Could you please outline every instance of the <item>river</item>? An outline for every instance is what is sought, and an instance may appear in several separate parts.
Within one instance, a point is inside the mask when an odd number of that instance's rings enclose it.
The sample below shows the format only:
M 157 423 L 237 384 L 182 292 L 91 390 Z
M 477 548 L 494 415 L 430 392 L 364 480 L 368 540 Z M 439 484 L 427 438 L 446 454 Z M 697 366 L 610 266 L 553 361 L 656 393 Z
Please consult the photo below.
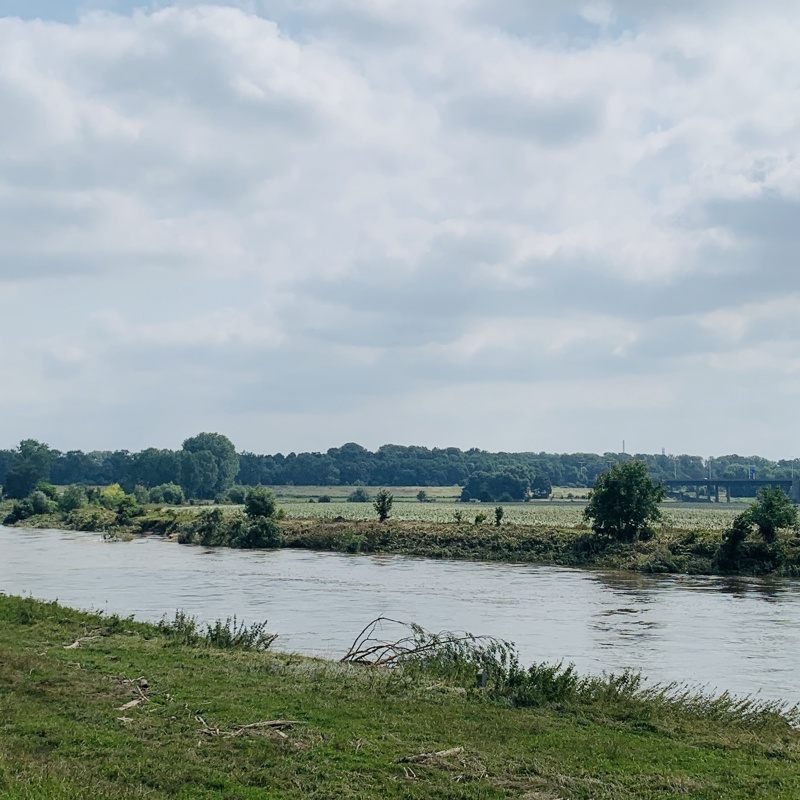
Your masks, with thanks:
M 583 673 L 640 669 L 651 682 L 680 682 L 713 691 L 800 702 L 800 582 L 787 580 L 724 579 L 715 577 L 654 576 L 527 565 L 417 559 L 398 556 L 347 555 L 294 550 L 244 551 L 183 546 L 151 537 L 111 543 L 94 533 L 0 528 L 0 592 L 30 595 L 68 605 L 154 621 L 180 608 L 206 622 L 234 615 L 247 622 L 269 620 L 269 630 L 280 635 L 276 643 L 281 649 L 328 657 L 341 656 L 364 624 L 381 615 L 418 623 L 429 629 L 490 634 L 516 643 L 523 662 L 573 662 Z

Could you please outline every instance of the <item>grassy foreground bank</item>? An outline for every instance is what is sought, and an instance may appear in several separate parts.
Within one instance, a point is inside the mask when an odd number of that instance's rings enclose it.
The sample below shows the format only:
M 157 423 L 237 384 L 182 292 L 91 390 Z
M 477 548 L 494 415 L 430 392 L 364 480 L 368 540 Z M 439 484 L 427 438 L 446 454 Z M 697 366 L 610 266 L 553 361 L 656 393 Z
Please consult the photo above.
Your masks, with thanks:
M 393 670 L 325 662 L 292 655 L 210 647 L 207 642 L 127 620 L 100 617 L 26 599 L 0 596 L 0 796 L 7 798 L 311 798 L 488 798 L 643 800 L 669 798 L 792 799 L 800 798 L 800 732 L 777 710 L 697 697 L 670 698 L 638 688 L 636 680 L 580 680 L 569 672 L 539 668 L 504 681 L 497 672 L 487 689 L 476 689 L 470 665 L 452 658 L 417 662 Z M 291 721 L 292 725 L 242 727 L 266 721 Z

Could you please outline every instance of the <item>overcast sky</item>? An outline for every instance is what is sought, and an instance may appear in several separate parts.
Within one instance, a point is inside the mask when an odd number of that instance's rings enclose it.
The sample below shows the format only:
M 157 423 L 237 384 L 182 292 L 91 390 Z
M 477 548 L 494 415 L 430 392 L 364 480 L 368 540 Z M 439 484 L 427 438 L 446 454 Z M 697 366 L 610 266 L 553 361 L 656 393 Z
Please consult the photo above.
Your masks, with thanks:
M 323 450 L 349 441 L 541 451 L 627 451 L 800 456 L 800 48 L 796 4 L 768 0 L 571 2 L 567 0 L 261 0 L 212 4 L 118 0 L 0 0 L 0 448 L 32 436 L 64 449 L 175 447 L 198 430 L 223 431 L 242 449 L 260 452 Z

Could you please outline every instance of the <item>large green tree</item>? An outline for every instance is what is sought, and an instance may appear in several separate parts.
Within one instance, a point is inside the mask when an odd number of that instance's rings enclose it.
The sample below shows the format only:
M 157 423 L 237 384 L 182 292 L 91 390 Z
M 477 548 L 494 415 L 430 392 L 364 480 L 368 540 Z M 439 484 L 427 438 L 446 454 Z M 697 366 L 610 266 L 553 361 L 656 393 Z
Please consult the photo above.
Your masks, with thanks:
M 226 492 L 233 484 L 239 470 L 239 459 L 232 441 L 220 433 L 201 433 L 183 441 L 184 460 L 185 468 L 182 464 L 182 474 L 185 469 L 188 480 L 182 483 L 187 494 L 204 497 L 210 497 Z M 212 481 L 207 455 L 211 457 L 216 471 Z
M 28 496 L 40 481 L 49 481 L 53 454 L 49 446 L 32 439 L 22 441 L 17 449 L 13 453 L 11 464 L 6 474 L 5 490 L 7 495 L 12 498 L 20 499 Z
M 591 521 L 595 533 L 621 541 L 636 541 L 649 527 L 650 523 L 658 521 L 661 515 L 658 505 L 665 497 L 665 489 L 659 484 L 654 483 L 648 474 L 647 464 L 633 460 L 615 466 L 598 477 L 590 494 L 588 503 L 584 513 L 585 518 Z

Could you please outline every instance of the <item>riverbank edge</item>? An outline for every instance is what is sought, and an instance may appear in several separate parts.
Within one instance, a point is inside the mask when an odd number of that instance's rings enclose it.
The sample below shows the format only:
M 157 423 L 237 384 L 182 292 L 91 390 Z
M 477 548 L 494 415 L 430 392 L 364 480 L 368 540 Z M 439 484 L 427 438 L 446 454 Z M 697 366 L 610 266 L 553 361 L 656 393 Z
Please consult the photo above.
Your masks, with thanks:
M 677 798 L 794 798 L 800 795 L 800 733 L 780 710 L 741 701 L 644 691 L 630 678 L 581 679 L 564 669 L 539 667 L 525 692 L 476 689 L 473 672 L 443 669 L 441 663 L 396 670 L 349 665 L 278 652 L 251 652 L 182 641 L 174 628 L 71 610 L 57 604 L 0 595 L 0 790 L 5 798 L 164 797 L 293 798 L 347 796 L 366 798 L 585 798 L 588 794 L 626 800 Z
M 779 530 L 775 544 L 767 546 L 756 539 L 746 542 L 737 569 L 720 569 L 717 558 L 722 541 L 722 532 L 702 529 L 659 528 L 650 539 L 633 542 L 608 542 L 585 528 L 564 528 L 535 525 L 504 524 L 500 526 L 450 522 L 421 522 L 390 519 L 383 523 L 370 521 L 301 519 L 277 519 L 281 536 L 274 546 L 333 552 L 398 555 L 438 559 L 505 562 L 593 569 L 610 569 L 654 574 L 739 576 L 746 577 L 800 577 L 800 533 L 792 530 Z M 160 535 L 179 541 L 185 540 L 182 535 L 203 512 L 196 509 L 159 509 L 150 511 L 126 525 L 115 524 L 113 513 L 95 520 L 91 515 L 81 519 L 83 524 L 72 524 L 70 515 L 52 514 L 31 517 L 11 527 L 45 529 L 49 528 L 95 532 L 118 538 L 146 534 Z

